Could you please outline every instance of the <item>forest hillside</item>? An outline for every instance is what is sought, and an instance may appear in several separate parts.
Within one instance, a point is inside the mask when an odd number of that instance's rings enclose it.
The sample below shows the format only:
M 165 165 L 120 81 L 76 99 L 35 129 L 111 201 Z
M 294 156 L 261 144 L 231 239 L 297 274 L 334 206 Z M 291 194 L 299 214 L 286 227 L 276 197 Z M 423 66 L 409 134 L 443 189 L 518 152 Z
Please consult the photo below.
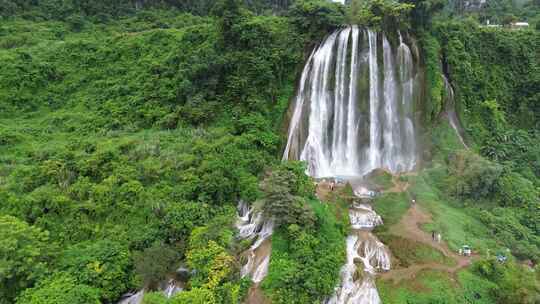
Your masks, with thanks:
M 489 0 L 483 5 L 457 0 L 380 0 L 335 2 L 323 0 L 220 0 L 216 1 L 142 0 L 0 0 L 0 261 L 0 304 L 183 303 L 467 303 L 532 304 L 540 302 L 540 117 L 540 3 Z M 314 129 L 315 102 L 320 97 L 351 101 L 347 109 L 370 122 L 360 125 L 374 131 L 374 96 L 386 104 L 388 97 L 406 99 L 406 89 L 411 88 L 407 118 L 414 127 L 414 164 L 407 171 L 378 165 L 358 180 L 313 174 L 322 158 L 310 152 L 283 154 L 295 139 L 309 147 Z M 351 257 L 352 236 L 376 242 L 382 251 L 372 256 Z M 372 132 L 368 140 L 360 136 L 352 152 L 374 143 Z M 389 88 L 390 79 L 404 79 L 415 74 L 414 85 L 404 81 Z M 356 232 L 358 218 L 370 222 L 369 231 Z M 371 100 L 353 109 L 353 90 L 358 100 Z M 381 133 L 380 142 L 387 142 L 395 133 Z M 382 129 L 393 127 L 390 119 L 381 119 Z M 306 90 L 306 109 L 299 103 L 305 86 Z M 388 114 L 390 106 L 381 106 L 381 117 Z M 361 202 L 365 216 L 355 217 Z M 471 257 L 463 254 L 464 245 L 472 249 Z M 315 70 L 326 63 L 327 74 Z M 528 27 L 517 27 L 516 21 L 528 22 Z M 326 75 L 326 87 L 316 81 Z M 349 280 L 352 294 L 344 295 Z M 358 191 L 369 188 L 368 197 Z M 327 132 L 337 134 L 335 125 Z

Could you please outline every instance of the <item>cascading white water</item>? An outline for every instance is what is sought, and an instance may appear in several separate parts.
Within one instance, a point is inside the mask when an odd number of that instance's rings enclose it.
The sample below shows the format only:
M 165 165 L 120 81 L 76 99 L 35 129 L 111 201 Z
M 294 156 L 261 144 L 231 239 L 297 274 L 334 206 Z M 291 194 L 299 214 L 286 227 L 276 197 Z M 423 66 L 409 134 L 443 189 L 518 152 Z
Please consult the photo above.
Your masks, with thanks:
M 287 144 L 283 156 L 283 160 L 300 160 L 308 162 L 307 173 L 314 178 L 339 177 L 352 181 L 360 179 L 376 169 L 385 169 L 393 173 L 411 171 L 416 167 L 418 150 L 416 141 L 415 120 L 415 107 L 420 97 L 418 86 L 420 75 L 410 48 L 398 32 L 399 42 L 392 44 L 390 38 L 385 34 L 353 25 L 337 30 L 326 38 L 311 54 L 302 73 L 289 128 Z M 341 271 L 341 283 L 326 304 L 381 304 L 380 298 L 375 285 L 375 276 L 382 271 L 388 271 L 391 265 L 388 250 L 370 231 L 382 223 L 382 218 L 367 204 L 355 203 L 349 210 L 352 232 L 347 239 L 347 261 Z M 363 185 L 354 189 L 355 195 L 368 201 L 375 193 Z
M 375 285 L 374 278 L 378 272 L 390 270 L 391 265 L 389 253 L 386 248 L 370 231 L 377 226 L 383 224 L 382 220 L 372 209 L 370 205 L 355 203 L 351 208 L 349 213 L 351 222 L 352 233 L 348 236 L 346 242 L 347 246 L 347 263 L 342 267 L 341 274 L 341 283 L 336 289 L 334 295 L 325 304 L 380 304 L 381 301 Z M 363 272 L 362 278 L 356 278 L 358 272 Z M 364 269 L 359 269 L 357 265 L 360 261 Z
M 367 157 L 369 161 L 367 165 L 367 169 L 370 170 L 377 167 L 381 158 L 379 146 L 380 142 L 380 126 L 378 113 L 379 105 L 379 78 L 377 56 L 377 34 L 368 29 L 369 43 L 369 79 L 370 83 L 369 96 L 369 104 L 370 108 L 369 117 L 369 142 L 368 155 Z
M 167 283 L 163 290 L 163 292 L 167 298 L 171 298 L 178 293 L 183 291 L 183 284 L 178 284 L 180 283 L 173 279 L 170 279 Z
M 171 298 L 178 293 L 184 291 L 184 282 L 179 281 L 173 278 L 161 283 L 158 289 L 160 291 L 164 294 L 166 298 L 170 299 Z M 118 304 L 141 304 L 143 301 L 144 295 L 147 290 L 143 289 L 134 294 L 129 294 L 119 301 Z
M 361 29 L 353 25 L 339 30 L 328 36 L 309 58 L 303 71 L 290 124 L 288 141 L 282 159 L 298 159 L 308 162 L 308 174 L 317 178 L 341 176 L 363 176 L 377 168 L 383 168 L 395 173 L 415 169 L 417 156 L 414 110 L 415 101 L 416 71 L 410 48 L 402 40 L 400 34 L 400 43 L 394 48 L 385 34 L 366 29 Z M 382 44 L 382 53 L 378 48 Z
M 444 112 L 447 117 L 452 128 L 453 128 L 461 143 L 466 149 L 469 149 L 463 137 L 462 132 L 463 134 L 463 129 L 459 121 L 455 108 L 455 101 L 454 92 L 453 88 L 445 74 L 441 74 L 445 87 L 446 96 L 445 101 L 445 108 Z
M 352 229 L 372 229 L 377 226 L 382 224 L 382 220 L 380 216 L 375 213 L 369 205 L 364 204 L 360 204 L 349 210 L 349 216 Z
M 140 290 L 140 291 L 123 299 L 118 302 L 118 304 L 141 304 L 144 296 L 144 290 Z
M 240 201 L 238 207 L 238 217 L 236 225 L 239 232 L 238 237 L 242 240 L 251 240 L 253 242 L 249 249 L 242 255 L 246 257 L 247 261 L 241 268 L 241 277 L 249 276 L 254 283 L 260 283 L 264 278 L 267 275 L 270 261 L 271 248 L 269 240 L 273 232 L 273 220 L 264 220 L 261 212 L 249 207 L 246 202 Z

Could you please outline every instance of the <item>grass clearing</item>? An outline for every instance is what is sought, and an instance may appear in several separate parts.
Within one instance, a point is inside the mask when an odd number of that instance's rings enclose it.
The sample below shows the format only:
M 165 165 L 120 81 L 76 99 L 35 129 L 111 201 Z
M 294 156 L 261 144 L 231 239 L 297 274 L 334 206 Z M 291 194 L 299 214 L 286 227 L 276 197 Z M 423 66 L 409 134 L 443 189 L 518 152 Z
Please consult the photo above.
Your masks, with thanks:
M 427 232 L 436 231 L 441 232 L 444 241 L 446 241 L 451 249 L 457 251 L 462 245 L 467 244 L 472 246 L 473 250 L 482 252 L 490 248 L 497 248 L 496 242 L 490 238 L 489 232 L 483 224 L 471 214 L 476 211 L 471 208 L 457 208 L 452 206 L 450 201 L 445 199 L 434 186 L 430 185 L 427 180 L 432 181 L 430 173 L 430 170 L 436 171 L 438 169 L 426 169 L 419 175 L 410 179 L 413 179 L 410 191 L 416 195 L 418 204 L 433 215 L 433 222 L 421 228 Z
M 456 266 L 456 261 L 451 258 L 447 257 L 441 252 L 425 244 L 412 240 L 389 234 L 380 234 L 379 239 L 388 246 L 393 255 L 397 260 L 397 266 L 404 267 L 408 267 L 414 264 L 421 264 L 436 263 L 448 266 Z
M 456 283 L 449 277 L 447 272 L 439 271 L 423 270 L 413 280 L 409 280 L 405 282 L 400 282 L 397 286 L 390 281 L 386 281 L 378 280 L 377 284 L 380 296 L 383 303 L 401 304 L 415 303 L 413 304 L 457 304 L 466 303 L 460 294 L 460 290 L 456 288 Z
M 386 193 L 378 197 L 373 200 L 373 207 L 377 214 L 381 216 L 385 224 L 376 228 L 376 232 L 380 232 L 387 231 L 389 227 L 399 222 L 410 206 L 410 202 L 407 193 L 400 192 L 402 193 Z

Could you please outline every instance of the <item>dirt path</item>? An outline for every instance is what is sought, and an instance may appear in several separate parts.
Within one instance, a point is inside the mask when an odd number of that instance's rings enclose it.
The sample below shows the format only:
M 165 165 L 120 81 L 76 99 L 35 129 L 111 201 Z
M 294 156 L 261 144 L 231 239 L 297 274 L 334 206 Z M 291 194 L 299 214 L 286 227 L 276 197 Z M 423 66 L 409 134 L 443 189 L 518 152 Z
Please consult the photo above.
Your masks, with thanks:
M 316 185 L 316 194 L 318 198 L 322 201 L 327 201 L 327 199 L 329 195 L 332 191 L 330 189 L 330 183 L 322 181 L 317 184 Z
M 267 304 L 271 303 L 266 297 L 263 293 L 259 286 L 259 284 L 255 284 L 249 289 L 247 298 L 244 304 Z
M 392 176 L 392 180 L 393 186 L 390 188 L 386 190 L 383 190 L 384 193 L 395 193 L 406 192 L 410 185 L 408 182 L 399 180 L 399 176 L 394 176 L 396 175 Z
M 424 224 L 432 222 L 432 218 L 430 214 L 423 211 L 417 204 L 413 204 L 403 217 L 400 222 L 390 228 L 389 232 L 394 235 L 419 242 L 440 251 L 445 257 L 453 259 L 456 263 L 454 266 L 450 266 L 434 262 L 421 264 L 416 264 L 406 268 L 395 269 L 385 273 L 380 276 L 383 280 L 392 280 L 396 283 L 402 280 L 410 279 L 414 279 L 418 273 L 424 270 L 434 270 L 445 271 L 453 274 L 459 270 L 470 265 L 474 258 L 461 256 L 451 250 L 444 241 L 440 243 L 432 240 L 432 235 L 424 231 L 419 228 Z M 338 187 L 334 191 L 330 191 L 330 182 L 320 182 L 317 187 L 316 191 L 318 198 L 326 202 L 330 195 L 335 193 Z M 392 179 L 394 186 L 382 192 L 391 193 L 406 192 L 409 187 L 409 183 L 405 181 L 400 181 L 398 176 L 394 176 Z
M 421 225 L 432 221 L 431 216 L 425 212 L 415 203 L 403 217 L 399 223 L 390 228 L 389 232 L 395 235 L 405 238 L 420 242 L 437 250 L 447 257 L 451 258 L 456 261 L 456 266 L 449 266 L 437 263 L 418 264 L 405 268 L 393 270 L 382 275 L 381 278 L 385 280 L 391 279 L 398 283 L 400 280 L 414 278 L 419 271 L 429 269 L 445 271 L 453 274 L 460 269 L 469 266 L 473 258 L 461 256 L 449 249 L 446 243 L 443 241 L 439 243 L 432 240 L 432 235 L 420 229 Z

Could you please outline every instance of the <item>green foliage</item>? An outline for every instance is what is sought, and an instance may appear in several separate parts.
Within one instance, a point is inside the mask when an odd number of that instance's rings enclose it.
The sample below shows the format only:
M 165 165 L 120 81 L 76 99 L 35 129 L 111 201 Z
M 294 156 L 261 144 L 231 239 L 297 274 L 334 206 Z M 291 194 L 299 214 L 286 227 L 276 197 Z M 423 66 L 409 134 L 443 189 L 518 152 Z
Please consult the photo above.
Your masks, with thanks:
M 434 157 L 435 167 L 431 172 L 434 179 L 432 183 L 439 191 L 439 198 L 453 196 L 460 199 L 459 204 L 484 225 L 490 235 L 502 245 L 511 249 L 514 256 L 538 260 L 538 220 L 540 199 L 537 188 L 539 184 L 538 165 L 537 133 L 538 112 L 535 103 L 537 93 L 533 88 L 538 86 L 538 55 L 529 49 L 539 37 L 534 31 L 513 31 L 501 29 L 480 28 L 474 24 L 447 21 L 436 23 L 434 33 L 441 45 L 442 59 L 456 92 L 456 105 L 464 123 L 467 134 L 476 142 L 482 157 L 471 151 L 462 150 L 455 142 L 455 137 L 449 136 L 450 130 L 444 126 L 438 126 L 432 134 L 436 149 Z M 473 211 L 467 206 L 475 206 Z
M 440 52 L 442 48 L 436 38 L 421 31 L 420 41 L 426 68 L 426 86 L 428 90 L 427 95 L 428 101 L 425 102 L 423 117 L 425 123 L 429 124 L 436 121 L 437 118 L 443 109 L 444 105 L 445 89 L 442 76 Z
M 438 23 L 435 27 L 435 34 L 441 43 L 444 59 L 448 64 L 449 73 L 456 91 L 457 104 L 462 107 L 462 112 L 468 133 L 479 143 L 484 143 L 489 137 L 495 137 L 512 126 L 524 128 L 537 128 L 536 124 L 539 120 L 539 112 L 535 102 L 538 98 L 536 89 L 540 80 L 538 76 L 538 54 L 532 51 L 540 38 L 538 32 L 525 30 L 521 31 L 509 31 L 496 29 L 480 28 L 475 25 L 453 22 Z
M 215 304 L 220 303 L 216 300 L 215 296 L 211 290 L 199 288 L 194 288 L 192 290 L 178 294 L 171 302 L 173 304 Z
M 375 198 L 373 202 L 373 207 L 377 214 L 381 216 L 385 224 L 381 227 L 376 229 L 381 230 L 385 230 L 394 224 L 398 223 L 403 215 L 405 214 L 408 209 L 410 205 L 410 200 L 407 194 L 399 192 L 401 193 L 386 193 L 382 195 Z
M 278 230 L 272 237 L 272 256 L 268 275 L 262 284 L 262 288 L 274 303 L 307 303 L 320 302 L 332 293 L 337 283 L 339 271 L 345 260 L 345 248 L 344 238 L 346 231 L 345 227 L 336 220 L 334 207 L 311 199 L 310 204 L 317 217 L 317 221 L 315 225 L 315 230 L 306 230 L 294 224 Z
M 540 248 L 540 239 L 535 230 L 528 227 L 523 223 L 523 214 L 519 211 L 515 209 L 496 207 L 489 211 L 485 210 L 482 211 L 479 218 L 500 242 L 504 246 L 511 249 L 512 254 L 521 259 L 531 259 L 536 261 L 540 259 L 540 251 L 537 249 Z M 535 221 L 533 225 L 538 225 Z M 536 216 L 533 212 L 532 217 Z
M 190 248 L 206 247 L 210 241 L 215 241 L 220 247 L 228 247 L 233 239 L 234 233 L 231 229 L 236 215 L 235 208 L 228 206 L 223 208 L 218 214 L 208 221 L 207 225 L 198 227 L 192 230 L 189 240 L 189 244 Z
M 457 288 L 448 273 L 429 270 L 424 270 L 417 274 L 414 279 L 403 281 L 399 284 L 394 284 L 390 281 L 377 282 L 377 286 L 382 300 L 386 303 L 404 303 L 427 304 L 435 303 L 442 304 L 461 304 L 472 303 L 464 298 L 459 287 Z
M 350 9 L 348 18 L 350 22 L 367 26 L 380 30 L 383 29 L 408 29 L 410 26 L 408 17 L 409 13 L 414 7 L 414 5 L 396 2 L 391 0 L 377 0 L 363 1 L 353 0 Z
M 473 264 L 472 269 L 461 270 L 456 274 L 457 280 L 450 278 L 446 272 L 423 271 L 410 280 L 403 281 L 399 284 L 394 284 L 390 281 L 378 281 L 377 284 L 382 301 L 390 303 L 415 303 L 426 304 L 430 303 L 463 304 L 473 303 L 478 304 L 521 303 L 519 304 L 533 303 L 538 300 L 538 285 L 535 285 L 534 273 L 512 262 L 502 265 L 494 260 L 484 261 Z M 490 276 L 483 273 L 488 271 Z M 494 267 L 498 271 L 493 271 Z
M 417 203 L 428 212 L 432 214 L 433 223 L 422 228 L 428 232 L 435 230 L 441 233 L 444 239 L 452 250 L 456 251 L 465 244 L 469 245 L 477 252 L 484 252 L 489 248 L 498 247 L 489 230 L 479 218 L 478 210 L 471 207 L 465 207 L 459 204 L 445 193 L 446 187 L 445 180 L 447 176 L 446 169 L 443 167 L 430 169 L 417 176 L 410 179 L 411 185 L 409 190 L 416 198 Z
M 195 270 L 195 274 L 190 280 L 191 290 L 178 294 L 171 303 L 228 303 L 232 304 L 240 301 L 242 295 L 241 290 L 241 283 L 236 275 L 238 270 L 235 258 L 231 255 L 233 254 L 227 250 L 233 240 L 232 221 L 234 213 L 234 209 L 230 209 L 226 213 L 211 220 L 207 226 L 195 228 L 192 232 L 189 242 L 189 247 L 186 255 L 186 259 L 188 267 Z
M 426 172 L 427 176 L 413 181 L 412 191 L 417 197 L 417 201 L 433 213 L 435 222 L 425 229 L 441 231 L 451 247 L 457 248 L 464 244 L 468 244 L 481 251 L 496 247 L 501 244 L 511 249 L 513 254 L 520 258 L 537 260 L 539 252 L 538 223 L 538 198 L 537 193 L 529 181 L 518 175 L 504 172 L 496 163 L 489 162 L 479 156 L 464 150 L 460 150 L 453 155 L 460 155 L 476 159 L 467 165 L 459 164 L 463 161 L 452 161 L 447 166 L 440 164 Z M 429 178 L 430 184 L 425 183 L 425 178 Z
M 207 205 L 191 202 L 187 202 L 183 203 L 179 203 L 170 205 L 164 210 L 165 214 L 162 219 L 161 224 L 161 230 L 165 233 L 166 238 L 169 242 L 184 241 L 188 238 L 190 233 L 195 227 L 204 225 L 210 219 L 210 213 Z
M 240 0 L 219 0 L 214 7 L 214 13 L 218 17 L 219 21 L 219 27 L 221 32 L 221 36 L 224 44 L 232 47 L 236 46 L 238 42 L 237 38 L 238 33 L 235 27 L 237 24 L 241 23 L 244 16 L 241 11 L 241 7 Z
M 389 248 L 393 256 L 397 261 L 393 267 L 398 266 L 406 268 L 412 265 L 420 264 L 437 263 L 450 266 L 454 266 L 456 262 L 452 259 L 447 257 L 441 252 L 427 245 L 410 239 L 400 237 L 389 234 L 379 235 L 380 240 Z
M 197 274 L 191 281 L 193 287 L 205 287 L 209 289 L 212 289 L 216 287 L 226 278 L 230 275 L 231 267 L 234 260 L 226 251 L 225 249 L 212 240 L 206 246 L 201 248 L 191 248 L 187 254 L 187 261 L 189 266 L 194 269 L 197 269 Z
M 294 164 L 283 165 L 271 171 L 262 183 L 263 197 L 264 202 L 263 209 L 268 218 L 273 218 L 278 226 L 281 225 L 287 227 L 294 224 L 306 229 L 312 228 L 315 223 L 315 215 L 308 204 L 305 196 L 312 196 L 313 190 L 313 184 L 304 174 L 302 164 Z
M 20 297 L 17 298 L 17 304 L 99 304 L 100 303 L 99 289 L 94 288 L 83 284 L 77 283 L 77 280 L 64 273 L 59 273 L 53 277 L 40 282 L 38 286 L 25 290 Z
M 410 11 L 409 19 L 410 18 L 413 30 L 418 31 L 431 27 L 432 23 L 432 19 L 442 10 L 447 2 L 443 0 L 405 0 L 400 2 L 409 4 L 413 7 Z
M 497 181 L 502 172 L 502 167 L 495 163 L 489 161 L 476 154 L 466 150 L 461 150 L 451 154 L 448 160 L 449 180 L 448 184 L 455 188 L 448 190 L 453 194 L 459 197 L 478 199 L 488 197 L 493 194 L 497 184 Z
M 509 263 L 501 264 L 494 259 L 483 260 L 474 264 L 474 272 L 496 284 L 497 288 L 492 288 L 493 296 L 497 299 L 496 303 L 521 304 L 533 304 L 540 300 L 540 285 L 535 278 L 535 273 L 529 270 L 524 268 L 524 266 L 513 263 Z
M 502 176 L 498 181 L 498 186 L 501 197 L 501 202 L 503 206 L 525 207 L 528 205 L 540 205 L 540 200 L 539 193 L 531 181 L 514 172 L 510 172 Z
M 136 287 L 131 262 L 134 254 L 157 243 L 174 246 L 180 256 L 184 256 L 188 238 L 195 228 L 210 221 L 229 226 L 235 216 L 234 208 L 223 208 L 240 199 L 255 200 L 260 196 L 259 177 L 264 167 L 275 162 L 280 143 L 276 128 L 273 99 L 291 95 L 292 88 L 289 83 L 297 64 L 302 58 L 302 40 L 284 18 L 250 16 L 238 27 L 245 49 L 224 52 L 218 44 L 219 34 L 214 19 L 160 11 L 144 11 L 131 18 L 116 20 L 102 27 L 87 19 L 78 33 L 69 32 L 74 24 L 10 21 L 2 25 L 1 46 L 0 88 L 1 128 L 0 195 L 6 204 L 0 205 L 1 212 L 15 215 L 49 231 L 70 255 L 71 246 L 87 239 L 90 244 L 102 239 L 119 244 L 128 259 L 114 262 L 119 269 L 107 267 L 100 276 L 85 266 L 106 259 L 80 252 L 81 261 L 75 261 L 84 271 L 73 275 L 79 282 L 100 288 L 101 296 L 114 301 L 118 295 Z M 222 233 L 222 226 L 205 227 L 199 239 L 213 239 L 224 248 L 228 248 L 233 232 Z M 219 299 L 239 298 L 237 285 L 224 282 L 215 296 Z M 163 270 L 156 266 L 141 270 L 145 274 L 161 276 Z M 62 265 L 74 273 L 73 265 Z
M 447 120 L 443 120 L 434 127 L 431 132 L 432 152 L 431 156 L 433 161 L 437 163 L 445 163 L 450 157 L 450 155 L 454 155 L 457 151 L 465 149 L 456 132 Z
M 296 0 L 289 12 L 290 19 L 300 33 L 309 34 L 312 41 L 317 40 L 330 32 L 334 29 L 343 24 L 345 20 L 345 10 L 340 4 L 329 1 L 321 0 Z
M 392 174 L 384 170 L 380 170 L 376 169 L 368 174 L 367 178 L 368 178 L 370 182 L 374 183 L 376 188 L 382 190 L 389 189 L 394 185 L 393 181 L 393 177 Z
M 77 283 L 99 288 L 101 299 L 108 301 L 116 300 L 129 285 L 129 274 L 128 269 L 131 265 L 130 257 L 127 248 L 118 243 L 106 240 L 101 241 L 81 243 L 67 248 L 62 255 L 59 260 L 58 270 L 64 271 L 76 279 Z
M 495 293 L 497 286 L 488 280 L 480 276 L 475 272 L 470 269 L 466 269 L 458 272 L 457 277 L 459 283 L 462 287 L 463 293 L 463 297 L 468 301 L 474 301 L 474 303 L 483 304 L 489 304 L 496 303 Z
M 174 249 L 168 246 L 157 243 L 141 252 L 135 253 L 133 256 L 136 274 L 141 278 L 144 286 L 152 288 L 166 279 L 168 274 L 172 273 L 176 269 L 179 258 L 178 252 Z
M 282 222 L 273 239 L 273 253 L 269 274 L 262 287 L 276 303 L 320 302 L 334 290 L 344 257 L 344 211 L 314 200 L 312 182 L 304 173 L 305 168 L 296 163 L 277 164 L 281 139 L 279 127 L 293 89 L 294 80 L 308 46 L 344 23 L 345 7 L 328 1 L 297 1 L 285 17 L 252 14 L 246 7 L 261 11 L 290 6 L 290 1 L 220 1 L 211 16 L 201 17 L 181 12 L 207 15 L 216 3 L 208 0 L 168 1 L 57 1 L 0 1 L 0 211 L 0 275 L 0 303 L 71 303 L 115 302 L 121 293 L 158 282 L 184 257 L 196 273 L 186 290 L 170 301 L 156 294 L 148 294 L 145 303 L 239 303 L 249 284 L 239 279 L 233 236 L 234 205 L 240 199 L 267 202 L 267 210 Z M 533 52 L 537 36 L 530 32 L 494 33 L 453 24 L 439 25 L 433 33 L 439 40 L 440 46 L 432 39 L 424 43 L 433 108 L 428 111 L 433 122 L 440 108 L 441 84 L 436 65 L 440 48 L 472 135 L 490 161 L 505 162 L 500 178 L 484 177 L 478 168 L 436 168 L 421 176 L 413 187 L 420 203 L 434 213 L 435 225 L 454 248 L 466 242 L 478 248 L 494 247 L 491 236 L 501 241 L 520 257 L 538 259 L 537 187 L 540 168 L 537 127 L 537 57 Z M 410 4 L 376 3 L 363 19 L 406 25 L 429 24 L 430 14 L 438 8 L 436 0 Z M 464 176 L 464 205 L 470 204 L 471 192 L 490 186 L 500 208 L 460 209 L 441 187 Z M 379 198 L 376 208 L 389 224 L 398 220 L 408 205 L 408 198 L 390 195 Z M 417 303 L 452 302 L 457 298 L 439 276 L 429 275 L 432 290 L 444 286 L 441 298 L 433 294 L 416 296 Z M 415 258 L 435 258 L 421 249 Z M 440 178 L 450 171 L 452 178 Z
M 145 292 L 143 299 L 142 304 L 165 304 L 170 302 L 162 292 L 147 292 L 146 294 Z
M 511 165 L 518 172 L 529 179 L 533 180 L 540 175 L 540 150 L 535 143 L 540 139 L 539 134 L 517 129 L 506 129 L 500 131 L 495 135 L 486 139 L 481 149 L 481 153 L 493 160 Z
M 18 292 L 30 286 L 37 280 L 45 275 L 49 272 L 49 264 L 53 248 L 50 244 L 49 234 L 36 227 L 29 225 L 25 222 L 11 216 L 0 215 L 0 239 L 2 239 L 0 247 L 0 304 L 9 303 L 14 299 Z

